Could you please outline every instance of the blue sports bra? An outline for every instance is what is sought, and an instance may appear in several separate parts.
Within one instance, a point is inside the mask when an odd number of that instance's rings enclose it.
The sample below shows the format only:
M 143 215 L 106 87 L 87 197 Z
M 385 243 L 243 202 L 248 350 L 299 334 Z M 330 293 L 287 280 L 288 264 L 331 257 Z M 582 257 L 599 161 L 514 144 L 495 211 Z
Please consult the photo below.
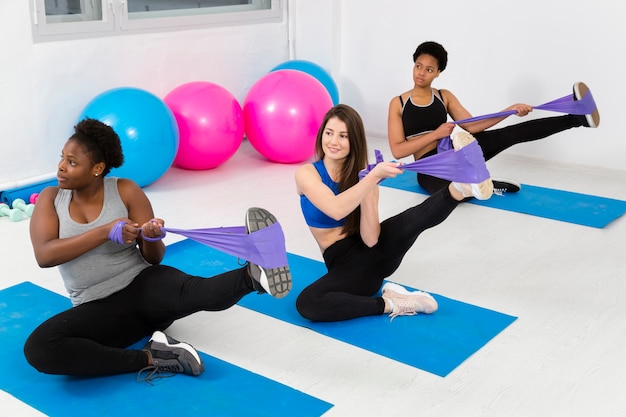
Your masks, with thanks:
M 320 228 L 333 228 L 343 226 L 345 219 L 335 220 L 324 213 L 311 203 L 309 199 L 303 193 L 300 197 L 300 203 L 303 215 L 308 226 Z M 339 185 L 330 178 L 322 159 L 313 163 L 323 182 L 326 185 L 332 190 L 335 195 L 339 194 Z

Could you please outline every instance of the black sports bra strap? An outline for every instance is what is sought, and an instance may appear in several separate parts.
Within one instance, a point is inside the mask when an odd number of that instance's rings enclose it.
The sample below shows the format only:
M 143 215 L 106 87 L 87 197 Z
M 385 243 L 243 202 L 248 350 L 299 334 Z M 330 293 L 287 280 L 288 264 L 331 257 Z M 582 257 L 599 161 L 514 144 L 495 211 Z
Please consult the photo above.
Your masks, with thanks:
M 401 105 L 402 108 L 404 105 L 404 103 L 401 95 L 400 94 L 399 98 Z

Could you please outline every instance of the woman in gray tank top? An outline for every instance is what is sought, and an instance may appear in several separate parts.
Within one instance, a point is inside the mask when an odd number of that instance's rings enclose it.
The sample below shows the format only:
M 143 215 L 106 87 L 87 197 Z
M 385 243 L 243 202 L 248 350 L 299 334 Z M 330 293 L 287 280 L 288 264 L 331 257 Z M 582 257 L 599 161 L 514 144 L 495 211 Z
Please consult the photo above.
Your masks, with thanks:
M 33 367 L 44 373 L 83 376 L 90 376 L 137 372 L 140 379 L 149 380 L 167 372 L 199 375 L 205 370 L 200 356 L 190 344 L 177 341 L 161 332 L 174 321 L 198 311 L 217 311 L 227 309 L 251 292 L 268 293 L 277 298 L 286 295 L 291 288 L 291 275 L 288 266 L 270 269 L 249 262 L 241 268 L 208 279 L 189 275 L 180 270 L 159 264 L 165 254 L 165 246 L 160 239 L 163 220 L 155 218 L 151 204 L 142 189 L 131 180 L 106 177 L 110 170 L 123 164 L 123 155 L 119 137 L 110 126 L 93 119 L 85 119 L 75 126 L 75 132 L 65 144 L 58 167 L 58 187 L 48 187 L 40 194 L 30 222 L 32 244 L 37 262 L 42 267 L 58 266 L 74 307 L 52 317 L 43 323 L 29 336 L 24 348 L 26 358 Z M 252 208 L 246 214 L 246 229 L 250 233 L 277 222 L 274 216 L 264 209 Z M 130 350 L 125 348 L 150 335 L 151 339 L 142 350 Z

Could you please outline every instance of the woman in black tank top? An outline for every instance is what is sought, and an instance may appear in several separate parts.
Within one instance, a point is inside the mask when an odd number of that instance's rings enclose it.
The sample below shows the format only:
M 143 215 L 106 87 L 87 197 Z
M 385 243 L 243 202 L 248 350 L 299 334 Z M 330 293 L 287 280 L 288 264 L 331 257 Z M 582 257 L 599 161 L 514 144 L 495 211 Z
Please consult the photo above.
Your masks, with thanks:
M 453 93 L 446 89 L 436 90 L 432 89 L 432 83 L 447 67 L 447 51 L 438 43 L 429 41 L 419 45 L 413 55 L 413 89 L 391 99 L 388 115 L 388 140 L 394 158 L 402 158 L 413 155 L 416 160 L 435 154 L 438 141 L 450 135 L 455 125 L 447 121 L 448 114 L 453 120 L 461 120 L 473 116 L 463 106 Z M 501 117 L 459 125 L 464 129 L 473 134 L 481 147 L 487 161 L 515 144 L 543 139 L 559 132 L 576 127 L 597 127 L 600 120 L 597 108 L 590 115 L 566 115 L 533 120 L 499 129 L 487 130 L 506 118 Z M 423 174 L 417 174 L 418 182 L 428 192 L 432 194 L 448 185 L 449 181 Z M 494 189 L 498 192 L 512 192 L 519 191 L 519 184 L 512 181 L 494 179 Z M 513 104 L 504 110 L 516 110 L 518 116 L 524 116 L 532 111 L 532 106 L 525 104 Z M 589 90 L 583 83 L 576 83 L 573 88 L 575 99 L 581 99 Z M 435 107 L 443 103 L 444 115 Z

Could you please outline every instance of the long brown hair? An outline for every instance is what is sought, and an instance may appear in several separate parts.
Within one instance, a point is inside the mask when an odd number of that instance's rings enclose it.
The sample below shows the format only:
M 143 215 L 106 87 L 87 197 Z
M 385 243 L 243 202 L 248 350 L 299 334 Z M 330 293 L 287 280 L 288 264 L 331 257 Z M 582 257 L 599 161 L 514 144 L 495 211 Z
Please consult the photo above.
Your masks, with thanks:
M 328 111 L 318 131 L 316 142 L 316 154 L 317 160 L 322 160 L 325 155 L 322 146 L 323 133 L 327 123 L 332 118 L 337 118 L 346 124 L 350 149 L 339 175 L 339 192 L 343 192 L 359 182 L 358 174 L 360 170 L 366 168 L 368 162 L 367 153 L 367 144 L 363 122 L 359 114 L 350 106 L 343 104 L 339 104 Z M 343 228 L 343 232 L 347 235 L 351 235 L 359 232 L 360 228 L 360 207 L 357 207 L 354 211 L 347 216 Z

